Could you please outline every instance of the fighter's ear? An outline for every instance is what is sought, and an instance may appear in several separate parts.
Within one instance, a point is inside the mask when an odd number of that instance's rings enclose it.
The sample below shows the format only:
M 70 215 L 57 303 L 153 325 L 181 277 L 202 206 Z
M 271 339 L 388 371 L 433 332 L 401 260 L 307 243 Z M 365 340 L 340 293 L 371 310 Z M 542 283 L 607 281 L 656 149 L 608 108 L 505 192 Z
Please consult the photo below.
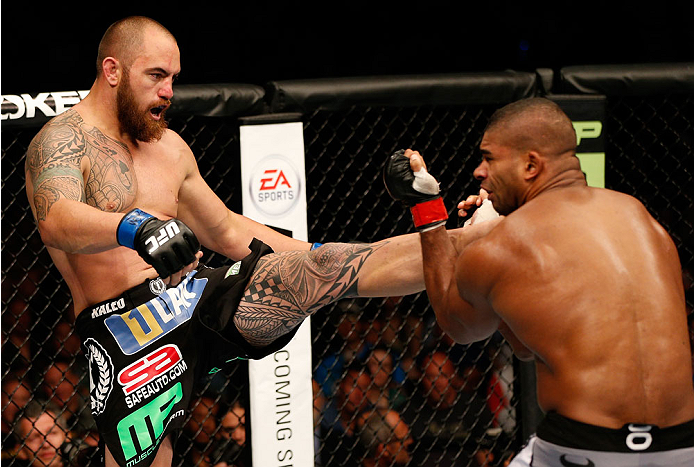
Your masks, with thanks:
M 121 67 L 120 62 L 116 59 L 112 57 L 106 57 L 102 62 L 102 72 L 106 80 L 111 86 L 115 86 L 119 83 L 121 76 Z
M 541 157 L 539 153 L 535 151 L 530 151 L 525 155 L 524 168 L 524 177 L 527 181 L 535 178 L 541 173 L 544 168 L 545 161 L 543 157 Z

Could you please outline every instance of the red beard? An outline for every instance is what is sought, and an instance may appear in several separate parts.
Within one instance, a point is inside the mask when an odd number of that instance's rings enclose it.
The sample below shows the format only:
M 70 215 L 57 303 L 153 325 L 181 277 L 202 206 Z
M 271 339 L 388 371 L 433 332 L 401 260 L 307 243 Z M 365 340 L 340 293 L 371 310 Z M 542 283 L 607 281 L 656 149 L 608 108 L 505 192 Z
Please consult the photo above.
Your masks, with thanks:
M 169 105 L 171 101 L 163 100 L 148 108 L 145 112 L 139 108 L 133 94 L 130 84 L 129 74 L 126 69 L 123 74 L 122 82 L 117 91 L 117 109 L 119 122 L 121 127 L 121 131 L 129 135 L 133 143 L 158 141 L 162 137 L 165 130 L 168 126 L 164 118 L 165 114 L 165 108 L 160 114 L 160 120 L 155 120 L 150 117 L 150 109 L 162 105 Z

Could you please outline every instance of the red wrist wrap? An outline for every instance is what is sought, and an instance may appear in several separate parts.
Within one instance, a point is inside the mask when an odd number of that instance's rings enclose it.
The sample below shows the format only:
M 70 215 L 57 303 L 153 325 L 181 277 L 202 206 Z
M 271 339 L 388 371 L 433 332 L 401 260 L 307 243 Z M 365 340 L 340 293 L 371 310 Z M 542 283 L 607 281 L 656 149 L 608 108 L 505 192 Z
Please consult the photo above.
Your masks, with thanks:
M 444 221 L 448 219 L 448 215 L 442 198 L 439 197 L 435 199 L 414 205 L 410 209 L 413 219 L 415 227 L 418 228 L 440 221 Z

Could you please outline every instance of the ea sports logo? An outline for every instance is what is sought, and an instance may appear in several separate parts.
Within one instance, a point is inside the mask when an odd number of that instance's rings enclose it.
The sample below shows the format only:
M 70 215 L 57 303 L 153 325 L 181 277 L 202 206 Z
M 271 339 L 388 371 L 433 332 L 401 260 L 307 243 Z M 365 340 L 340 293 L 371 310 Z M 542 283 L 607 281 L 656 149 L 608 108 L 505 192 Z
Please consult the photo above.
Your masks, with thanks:
M 285 215 L 291 211 L 299 200 L 301 185 L 301 180 L 297 171 L 286 157 L 274 154 L 266 157 L 259 162 L 252 171 L 250 181 L 250 195 L 256 208 L 267 215 L 277 217 Z

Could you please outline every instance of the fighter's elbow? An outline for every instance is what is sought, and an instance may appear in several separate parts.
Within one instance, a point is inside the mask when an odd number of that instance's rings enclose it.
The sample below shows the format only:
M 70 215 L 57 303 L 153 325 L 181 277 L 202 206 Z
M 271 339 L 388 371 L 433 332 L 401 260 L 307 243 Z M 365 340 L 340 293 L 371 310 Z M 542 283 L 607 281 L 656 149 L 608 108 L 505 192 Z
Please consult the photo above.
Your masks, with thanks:
M 486 339 L 491 335 L 497 326 L 488 325 L 464 318 L 461 313 L 452 312 L 448 309 L 435 308 L 435 312 L 438 324 L 441 329 L 458 344 L 466 345 Z
M 47 220 L 39 221 L 37 225 L 39 234 L 42 241 L 45 245 L 49 247 L 58 248 L 61 242 L 59 242 L 60 235 L 59 235 L 57 226 L 53 223 Z
M 38 222 L 38 231 L 41 239 L 45 246 L 64 251 L 71 254 L 80 253 L 79 248 L 74 239 L 74 237 L 66 233 L 64 227 L 58 223 L 50 220 L 43 220 Z

